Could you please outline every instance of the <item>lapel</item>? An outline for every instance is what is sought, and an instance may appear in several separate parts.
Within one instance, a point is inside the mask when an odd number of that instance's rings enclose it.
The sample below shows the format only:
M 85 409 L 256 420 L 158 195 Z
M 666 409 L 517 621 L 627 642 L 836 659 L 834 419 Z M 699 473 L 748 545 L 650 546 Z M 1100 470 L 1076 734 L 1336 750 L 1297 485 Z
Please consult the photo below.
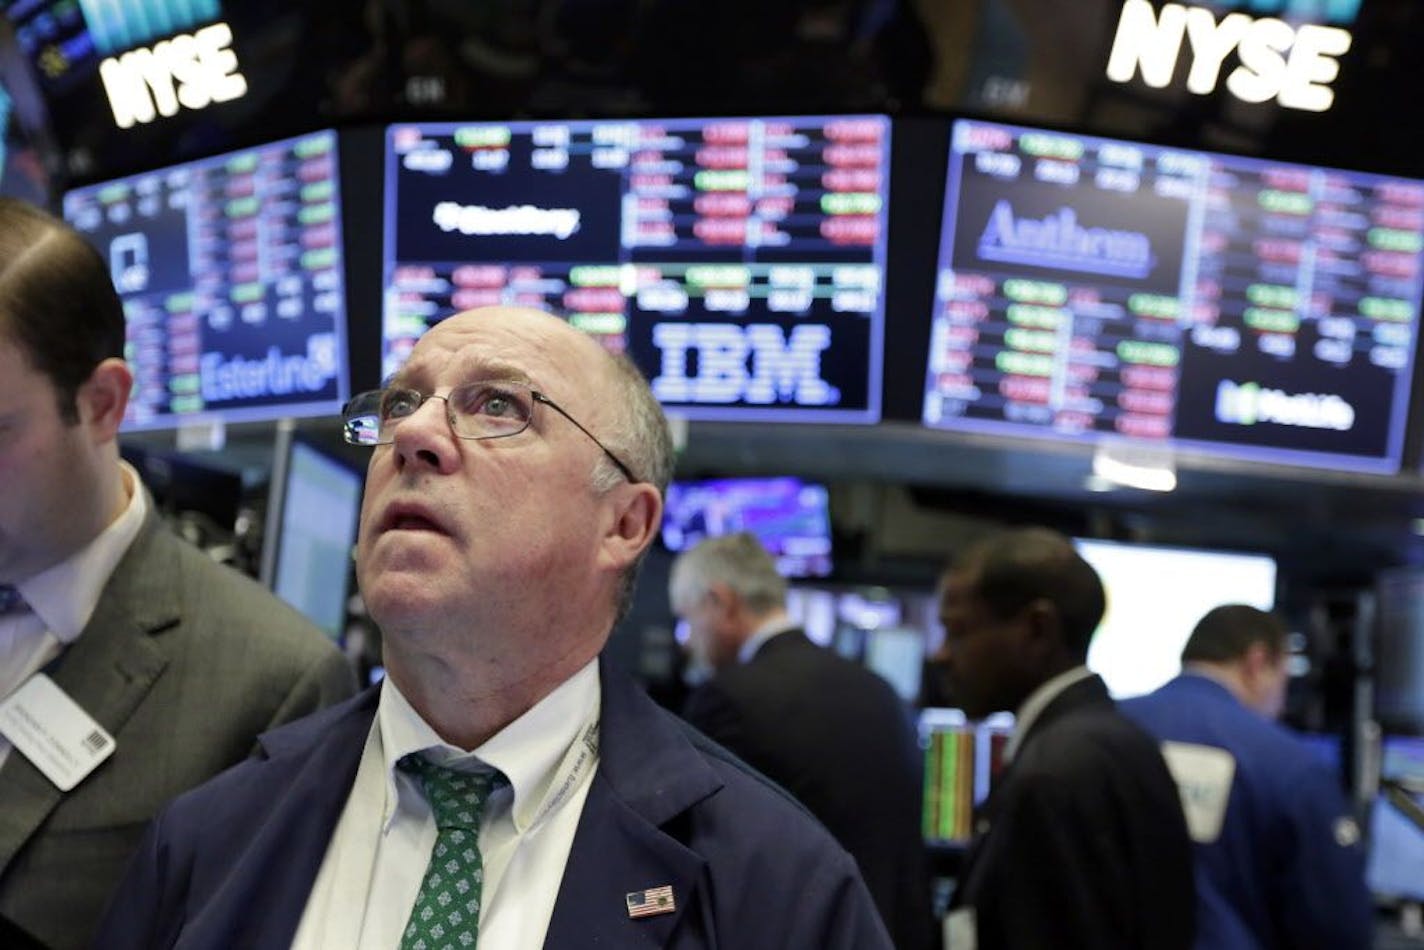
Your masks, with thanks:
M 198 857 L 206 870 L 201 881 L 190 881 L 188 887 L 201 887 L 209 896 L 193 903 L 201 909 L 183 924 L 183 946 L 206 948 L 262 948 L 290 946 L 351 787 L 377 707 L 379 687 L 373 687 L 350 699 L 258 737 L 264 761 L 241 766 L 250 770 L 245 781 L 233 784 L 221 807 L 243 818 L 243 829 L 235 838 L 219 833 L 222 845 L 212 844 Z
M 151 507 L 147 519 L 105 586 L 93 614 L 77 640 L 64 651 L 48 672 L 57 685 L 108 731 L 116 737 L 167 665 L 168 657 L 155 635 L 179 623 L 181 615 L 176 544 L 181 543 L 165 534 Z M 0 868 L 4 869 L 60 802 L 64 794 L 17 752 L 12 751 L 0 772 Z M 91 781 L 105 769 L 103 764 L 83 781 Z
M 1088 708 L 1103 707 L 1112 708 L 1113 702 L 1101 678 L 1094 675 L 1075 682 L 1060 693 L 1044 708 L 1025 734 L 1014 758 L 1001 775 L 983 805 L 975 811 L 973 836 L 964 860 L 960 877 L 963 886 L 956 889 L 951 907 L 969 903 L 973 896 L 972 877 L 976 865 L 982 857 L 989 835 L 1005 797 L 1005 791 L 1011 784 L 1018 763 L 1022 762 L 1029 746 L 1048 724 L 1076 711 Z
M 694 902 L 701 906 L 709 897 L 698 888 L 706 861 L 676 836 L 677 818 L 693 805 L 716 792 L 722 785 L 671 716 L 654 705 L 630 679 L 601 658 L 602 710 L 600 721 L 600 760 L 583 810 L 544 945 L 548 950 L 577 946 L 666 947 L 675 928 Z M 628 916 L 627 894 L 665 885 L 671 887 L 677 910 L 633 919 Z

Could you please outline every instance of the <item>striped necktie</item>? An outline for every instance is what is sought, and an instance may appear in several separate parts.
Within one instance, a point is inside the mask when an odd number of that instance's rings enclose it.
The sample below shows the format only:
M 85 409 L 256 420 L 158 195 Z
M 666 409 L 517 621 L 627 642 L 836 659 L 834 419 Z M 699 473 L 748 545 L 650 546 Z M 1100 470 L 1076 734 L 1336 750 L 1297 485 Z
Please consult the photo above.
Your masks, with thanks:
M 447 948 L 474 948 L 477 939 L 482 896 L 483 868 L 478 839 L 483 812 L 491 793 L 508 780 L 496 770 L 472 773 L 460 772 L 434 764 L 415 754 L 400 759 L 399 767 L 419 778 L 436 822 L 437 835 L 427 869 L 400 944 L 401 950 L 443 950 Z

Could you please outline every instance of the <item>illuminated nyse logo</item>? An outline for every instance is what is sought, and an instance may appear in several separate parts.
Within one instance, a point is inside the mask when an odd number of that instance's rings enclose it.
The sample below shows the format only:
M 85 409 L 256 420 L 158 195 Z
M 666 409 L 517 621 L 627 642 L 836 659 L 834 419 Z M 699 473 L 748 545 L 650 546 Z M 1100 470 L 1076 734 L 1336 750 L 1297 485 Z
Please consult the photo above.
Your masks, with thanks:
M 574 208 L 540 208 L 530 205 L 509 206 L 502 208 L 491 208 L 479 205 L 464 205 L 451 201 L 442 201 L 435 206 L 432 219 L 436 226 L 445 232 L 458 231 L 466 236 L 512 235 L 529 235 L 552 236 L 564 241 L 578 231 L 581 223 L 581 212 Z
M 650 384 L 659 401 L 671 403 L 726 404 L 738 401 L 763 405 L 786 403 L 809 407 L 832 406 L 839 402 L 840 392 L 820 377 L 821 354 L 831 346 L 831 328 L 816 323 L 795 326 L 788 340 L 779 326 L 766 324 L 666 323 L 654 326 L 652 337 L 661 354 L 661 372 Z M 698 375 L 688 376 L 689 354 L 696 351 Z
M 1215 414 L 1218 421 L 1229 424 L 1253 425 L 1259 422 L 1315 429 L 1326 429 L 1344 432 L 1352 429 L 1355 419 L 1355 411 L 1348 401 L 1335 394 L 1288 394 L 1280 390 L 1263 387 L 1255 382 L 1237 384 L 1223 379 L 1217 387 Z
M 1065 207 L 1040 219 L 1017 218 L 1010 201 L 1002 199 L 997 202 L 979 239 L 978 253 L 981 258 L 998 262 L 1062 268 L 1076 271 L 1139 278 L 1146 276 L 1155 262 L 1149 237 L 1138 232 L 1080 225 L 1073 209 Z
M 122 129 L 153 121 L 158 115 L 169 117 L 178 113 L 180 107 L 195 110 L 242 97 L 247 91 L 247 79 L 239 72 L 236 55 L 230 48 L 232 33 L 227 23 L 218 22 L 189 35 L 181 34 L 160 42 L 151 49 L 141 47 L 104 60 L 100 66 L 100 75 L 117 125 Z
M 1192 57 L 1185 87 L 1193 93 L 1205 95 L 1215 91 L 1226 58 L 1235 51 L 1239 64 L 1224 80 L 1229 93 L 1248 103 L 1262 103 L 1274 98 L 1282 107 L 1319 112 L 1330 109 L 1335 95 L 1328 85 L 1340 74 L 1337 58 L 1348 51 L 1353 40 L 1348 30 L 1307 23 L 1294 27 L 1279 18 L 1254 19 L 1241 11 L 1229 13 L 1218 22 L 1210 9 L 1173 3 L 1164 4 L 1159 17 L 1150 0 L 1125 0 L 1105 73 L 1112 82 L 1129 83 L 1140 68 L 1143 82 L 1153 88 L 1166 88 L 1172 81 L 1185 38 Z

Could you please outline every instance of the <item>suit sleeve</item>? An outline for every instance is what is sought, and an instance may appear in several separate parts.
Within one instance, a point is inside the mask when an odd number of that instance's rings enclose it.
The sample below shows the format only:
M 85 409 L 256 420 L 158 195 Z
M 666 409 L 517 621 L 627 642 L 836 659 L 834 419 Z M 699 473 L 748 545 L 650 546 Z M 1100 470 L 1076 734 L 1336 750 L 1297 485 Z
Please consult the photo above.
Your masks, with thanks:
M 164 812 L 160 814 L 149 826 L 102 918 L 91 946 L 105 950 L 154 950 L 172 946 L 174 942 L 172 927 L 176 922 L 163 896 L 166 862 L 163 857 L 166 850 L 161 841 Z
M 1372 944 L 1374 906 L 1365 881 L 1363 850 L 1359 828 L 1331 773 L 1313 766 L 1295 782 L 1292 797 L 1285 804 L 1289 815 L 1283 865 L 1273 877 L 1277 893 L 1273 905 L 1281 909 L 1280 928 L 1288 945 L 1304 947 L 1366 947 Z

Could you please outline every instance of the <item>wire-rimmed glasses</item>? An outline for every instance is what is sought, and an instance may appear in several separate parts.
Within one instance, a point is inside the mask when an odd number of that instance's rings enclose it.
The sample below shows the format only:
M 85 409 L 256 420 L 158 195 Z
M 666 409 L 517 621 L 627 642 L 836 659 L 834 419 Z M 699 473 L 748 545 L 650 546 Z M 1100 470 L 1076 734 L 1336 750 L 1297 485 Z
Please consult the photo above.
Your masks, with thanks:
M 536 404 L 546 405 L 565 418 L 598 446 L 629 482 L 639 482 L 629 468 L 594 435 L 555 402 L 525 383 L 500 380 L 478 380 L 453 387 L 447 395 L 426 394 L 411 388 L 394 387 L 358 393 L 342 409 L 343 435 L 348 443 L 365 446 L 393 443 L 397 427 L 431 398 L 445 401 L 446 417 L 453 433 L 461 439 L 482 440 L 512 436 L 524 431 L 532 423 Z

